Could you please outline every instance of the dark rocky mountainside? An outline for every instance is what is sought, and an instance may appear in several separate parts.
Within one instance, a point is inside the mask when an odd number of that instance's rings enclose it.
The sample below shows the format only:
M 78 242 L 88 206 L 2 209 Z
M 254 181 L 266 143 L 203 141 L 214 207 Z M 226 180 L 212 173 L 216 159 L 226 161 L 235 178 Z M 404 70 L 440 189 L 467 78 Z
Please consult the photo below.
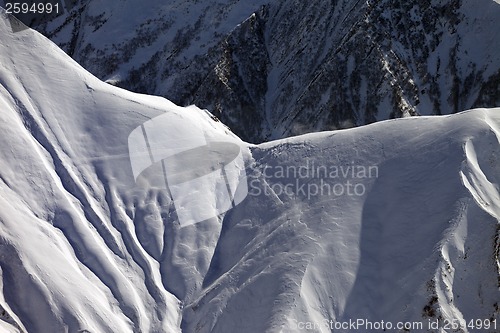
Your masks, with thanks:
M 195 104 L 212 112 L 246 141 L 257 142 L 313 131 L 357 126 L 385 119 L 415 115 L 449 114 L 475 107 L 492 107 L 500 105 L 500 36 L 497 31 L 500 18 L 500 4 L 492 0 L 410 1 L 389 0 L 369 1 L 350 0 L 314 1 L 225 0 L 217 1 L 169 1 L 167 5 L 152 1 L 135 1 L 105 2 L 88 0 L 77 1 L 69 12 L 36 28 L 54 41 L 78 62 L 101 79 L 133 91 L 164 96 L 180 105 Z
M 181 333 L 426 332 L 500 332 L 500 108 L 470 110 L 451 115 L 396 119 L 340 131 L 313 133 L 255 145 L 241 141 L 209 113 L 195 106 L 181 107 L 161 97 L 133 93 L 97 79 L 41 34 L 24 26 L 0 9 L 0 333 Z M 326 4 L 309 7 L 300 2 L 267 5 L 259 2 L 171 2 L 163 7 L 150 2 L 103 1 L 73 8 L 75 15 L 53 19 L 44 27 L 79 60 L 110 83 L 175 93 L 186 103 L 203 102 L 242 134 L 255 141 L 316 129 L 351 126 L 393 116 L 451 112 L 469 105 L 498 102 L 497 35 L 494 28 L 497 3 L 474 1 L 444 10 L 440 36 L 406 29 L 409 16 L 415 22 L 433 21 L 433 16 L 412 9 Z M 398 11 L 404 24 L 397 30 Z M 384 24 L 373 17 L 388 17 Z M 383 30 L 390 36 L 379 40 Z

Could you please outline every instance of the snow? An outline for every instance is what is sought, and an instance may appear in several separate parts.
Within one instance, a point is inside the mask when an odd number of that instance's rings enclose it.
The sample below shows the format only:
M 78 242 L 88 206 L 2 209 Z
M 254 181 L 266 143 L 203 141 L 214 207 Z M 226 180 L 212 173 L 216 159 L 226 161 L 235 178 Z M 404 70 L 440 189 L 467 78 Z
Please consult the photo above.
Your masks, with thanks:
M 162 98 L 135 94 L 103 83 L 85 71 L 49 41 L 30 29 L 13 34 L 3 12 L 0 19 L 0 139 L 0 284 L 2 288 L 0 304 L 7 315 L 0 315 L 0 330 L 8 332 L 223 332 L 301 332 L 300 326 L 311 325 L 316 332 L 330 332 L 324 322 L 364 319 L 372 321 L 428 323 L 432 319 L 500 319 L 498 308 L 499 290 L 498 241 L 500 214 L 500 109 L 476 109 L 450 116 L 405 118 L 342 131 L 321 132 L 255 145 L 244 143 L 206 112 L 194 106 L 182 108 Z M 218 153 L 228 168 L 226 173 L 210 173 L 207 179 L 169 194 L 157 183 L 135 183 L 150 163 L 149 156 L 135 164 L 132 160 L 146 151 L 147 143 L 133 138 L 144 125 L 145 132 L 162 136 L 151 139 L 155 162 L 206 145 L 210 153 Z M 188 180 L 207 173 L 202 155 L 191 155 L 190 163 L 172 166 L 180 180 L 200 165 L 201 175 L 189 174 Z M 248 182 L 246 198 L 238 190 L 243 170 Z M 229 207 L 221 197 L 232 192 L 241 196 Z M 205 199 L 186 210 L 192 196 Z M 183 213 L 192 215 L 194 223 L 182 224 Z M 166 151 L 163 141 L 175 139 Z

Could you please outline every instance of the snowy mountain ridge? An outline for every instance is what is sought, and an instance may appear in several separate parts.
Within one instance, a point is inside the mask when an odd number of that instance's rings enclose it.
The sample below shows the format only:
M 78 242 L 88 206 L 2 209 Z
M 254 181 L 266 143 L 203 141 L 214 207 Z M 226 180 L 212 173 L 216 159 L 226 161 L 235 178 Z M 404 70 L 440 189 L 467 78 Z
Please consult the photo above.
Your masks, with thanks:
M 44 37 L 30 29 L 12 34 L 6 14 L 0 13 L 0 137 L 0 284 L 0 330 L 8 332 L 203 332 L 303 332 L 307 325 L 314 332 L 331 332 L 326 322 L 341 323 L 355 320 L 415 323 L 410 332 L 436 332 L 427 324 L 477 320 L 499 323 L 500 193 L 500 109 L 476 109 L 449 116 L 408 118 L 386 121 L 347 130 L 314 133 L 255 145 L 243 142 L 204 111 L 194 106 L 182 108 L 163 98 L 132 93 L 98 81 Z M 222 215 L 184 227 L 178 222 L 177 205 L 164 190 L 153 185 L 139 188 L 136 183 L 130 159 L 128 139 L 133 130 L 167 112 L 177 115 L 188 139 L 195 136 L 193 122 L 210 138 L 240 146 L 248 182 L 248 194 L 243 201 Z M 216 191 L 210 184 L 195 189 L 206 194 L 208 204 Z M 362 186 L 348 196 L 346 183 Z M 477 328 L 464 326 L 464 332 L 476 332 Z M 357 168 L 357 173 L 345 172 L 347 167 Z M 378 331 L 361 326 L 363 332 Z M 348 327 L 337 331 L 355 332 Z
M 240 1 L 234 0 L 206 1 L 175 1 L 163 2 L 130 0 L 117 2 L 75 1 L 73 9 L 38 29 L 48 36 L 85 68 L 102 79 L 132 91 L 163 96 L 180 105 L 196 104 L 211 111 L 244 140 L 256 143 L 314 131 L 353 127 L 386 119 L 417 115 L 449 114 L 477 107 L 496 107 L 500 105 L 500 38 L 497 32 L 500 18 L 500 3 L 492 0 L 415 1 L 405 2 L 390 0 L 364 1 L 345 0 L 337 1 Z

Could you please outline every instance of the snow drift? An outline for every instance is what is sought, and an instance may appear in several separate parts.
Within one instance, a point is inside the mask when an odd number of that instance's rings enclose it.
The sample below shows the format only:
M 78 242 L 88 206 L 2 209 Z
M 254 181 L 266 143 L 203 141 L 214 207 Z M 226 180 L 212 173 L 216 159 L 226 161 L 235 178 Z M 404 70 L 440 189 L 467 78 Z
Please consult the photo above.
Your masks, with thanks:
M 297 332 L 306 331 L 331 332 L 326 323 L 341 323 L 354 320 L 417 323 L 410 331 L 434 331 L 427 324 L 437 320 L 442 326 L 454 319 L 466 324 L 472 319 L 499 321 L 500 277 L 500 191 L 500 109 L 477 109 L 450 116 L 397 119 L 349 130 L 316 133 L 258 145 L 245 144 L 206 112 L 195 107 L 181 108 L 162 98 L 131 93 L 101 82 L 84 70 L 49 41 L 31 29 L 13 33 L 3 12 L 0 19 L 0 242 L 0 329 L 7 332 Z M 200 127 L 208 140 L 227 142 L 240 147 L 249 189 L 245 199 L 227 212 L 185 227 L 179 223 L 177 204 L 161 187 L 136 185 L 129 155 L 128 136 L 140 125 L 167 112 L 177 115 L 181 131 L 189 138 Z M 207 185 L 195 188 L 210 203 L 218 189 Z M 475 332 L 477 327 L 463 326 L 464 332 Z M 230 184 L 239 174 L 227 174 Z M 348 327 L 334 331 L 355 331 Z M 367 333 L 376 329 L 360 328 Z

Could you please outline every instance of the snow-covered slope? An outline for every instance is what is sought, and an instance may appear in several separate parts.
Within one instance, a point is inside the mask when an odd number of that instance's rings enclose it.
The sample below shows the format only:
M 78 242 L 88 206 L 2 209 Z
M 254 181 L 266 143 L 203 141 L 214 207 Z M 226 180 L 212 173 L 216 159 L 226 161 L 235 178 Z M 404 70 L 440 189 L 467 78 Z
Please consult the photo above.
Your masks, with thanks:
M 78 0 L 72 9 L 48 24 L 36 26 L 87 69 L 100 78 L 134 91 L 163 96 L 181 105 L 197 104 L 210 110 L 243 139 L 254 143 L 314 131 L 358 126 L 376 121 L 412 115 L 448 114 L 479 107 L 500 107 L 500 36 L 497 31 L 500 18 L 500 4 L 493 0 L 415 1 L 380 0 L 374 1 L 343 0 L 337 1 L 242 0 L 162 1 L 117 1 Z
M 0 245 L 0 330 L 11 332 L 243 332 L 304 332 L 306 327 L 313 326 L 312 332 L 330 332 L 324 321 L 340 323 L 356 320 L 422 323 L 424 332 L 437 332 L 427 326 L 437 320 L 496 320 L 499 331 L 500 246 L 500 109 L 477 109 L 450 116 L 409 118 L 387 121 L 349 130 L 315 133 L 254 146 L 241 141 L 207 113 L 195 107 L 181 108 L 162 98 L 135 94 L 103 83 L 85 71 L 48 40 L 31 30 L 12 33 L 4 13 L 0 17 Z M 226 142 L 241 149 L 249 193 L 239 205 L 217 217 L 184 227 L 177 216 L 178 205 L 155 183 L 138 186 L 129 156 L 129 136 L 144 124 L 167 113 L 175 115 L 176 127 L 191 141 L 201 130 L 206 141 Z M 220 189 L 206 184 L 183 195 L 202 194 L 210 205 Z M 228 172 L 224 177 L 229 187 L 239 175 Z M 358 331 L 376 332 L 360 326 Z M 334 331 L 356 332 L 352 328 Z
M 193 129 L 189 119 L 195 117 L 207 136 L 220 136 L 239 142 L 223 125 L 212 120 L 207 113 L 194 107 L 182 109 L 164 99 L 133 94 L 106 84 L 91 76 L 56 46 L 31 29 L 11 34 L 8 20 L 2 12 L 0 23 L 2 46 L 0 54 L 0 124 L 2 135 L 0 179 L 1 262 L 4 320 L 31 332 L 76 332 L 81 329 L 96 332 L 177 332 L 181 318 L 179 302 L 165 287 L 179 272 L 175 271 L 170 275 L 162 274 L 177 257 L 166 255 L 166 248 L 174 245 L 169 231 L 164 232 L 169 241 L 163 245 L 163 230 L 174 228 L 171 220 L 164 225 L 157 219 L 154 205 L 147 200 L 161 200 L 151 191 L 134 192 L 135 185 L 129 158 L 128 135 L 145 121 L 169 111 L 186 119 L 181 129 L 188 138 Z M 186 269 L 198 269 L 203 273 L 203 259 L 211 253 L 204 248 L 190 247 L 191 242 L 207 243 L 208 249 L 215 246 L 215 234 L 202 232 L 185 241 L 179 241 L 178 257 L 194 258 Z

